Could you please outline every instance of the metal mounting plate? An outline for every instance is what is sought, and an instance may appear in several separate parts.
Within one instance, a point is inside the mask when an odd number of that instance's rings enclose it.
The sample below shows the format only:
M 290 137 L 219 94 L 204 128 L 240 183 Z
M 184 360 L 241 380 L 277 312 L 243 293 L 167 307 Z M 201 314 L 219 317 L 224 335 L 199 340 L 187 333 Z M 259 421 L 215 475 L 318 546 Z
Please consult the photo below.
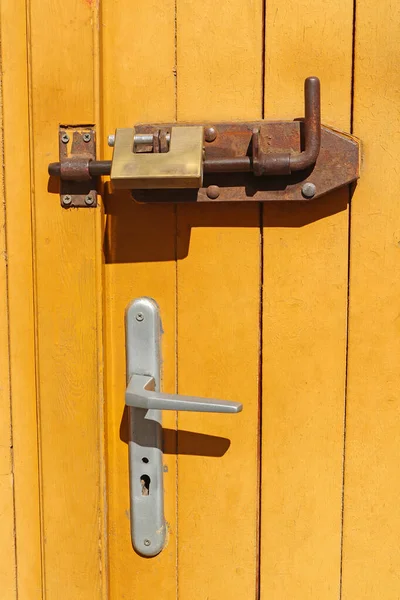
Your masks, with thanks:
M 65 208 L 77 207 L 88 208 L 95 208 L 97 205 L 97 178 L 91 177 L 87 168 L 87 175 L 85 179 L 78 181 L 72 180 L 74 170 L 81 168 L 82 164 L 87 165 L 89 160 L 95 160 L 96 156 L 96 133 L 93 125 L 60 125 L 59 130 L 59 152 L 61 168 L 66 177 L 72 177 L 68 179 L 61 178 L 60 189 L 60 199 L 61 205 Z
M 200 189 L 182 190 L 175 189 L 163 190 L 132 190 L 132 197 L 139 202 L 192 202 L 305 201 L 309 199 L 303 195 L 302 189 L 305 183 L 315 184 L 315 198 L 357 180 L 359 176 L 359 145 L 357 140 L 348 135 L 323 126 L 321 133 L 321 149 L 315 165 L 306 171 L 300 171 L 287 176 L 275 176 L 257 177 L 250 173 L 221 173 L 205 174 L 203 185 Z M 300 153 L 303 142 L 302 137 L 303 121 L 292 121 L 229 123 L 220 123 L 212 124 L 217 131 L 216 138 L 210 142 L 205 142 L 205 160 L 227 157 L 238 157 L 250 154 L 252 133 L 255 128 L 260 128 L 260 139 L 264 151 L 279 152 L 291 151 Z M 134 128 L 137 133 L 154 133 L 159 130 L 168 132 L 174 124 L 138 125 Z
M 129 461 L 131 538 L 134 549 L 140 554 L 147 557 L 155 556 L 164 548 L 166 532 L 164 516 L 162 430 L 162 410 L 150 410 L 128 407 L 129 415 Z M 150 298 L 143 297 L 135 300 L 128 306 L 126 314 L 127 384 L 133 374 L 150 376 L 154 378 L 156 391 L 160 391 L 160 368 L 161 362 L 160 349 L 161 325 L 158 304 Z

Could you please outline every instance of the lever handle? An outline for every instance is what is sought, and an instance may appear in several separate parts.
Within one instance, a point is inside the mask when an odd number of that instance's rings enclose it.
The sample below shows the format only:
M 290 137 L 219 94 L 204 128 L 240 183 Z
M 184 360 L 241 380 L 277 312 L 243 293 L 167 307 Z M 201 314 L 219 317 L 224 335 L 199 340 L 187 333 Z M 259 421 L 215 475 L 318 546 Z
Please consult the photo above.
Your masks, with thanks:
M 215 399 L 209 399 L 192 396 L 188 396 L 176 394 L 167 394 L 155 391 L 155 379 L 151 376 L 133 374 L 126 390 L 125 401 L 127 406 L 144 409 L 202 412 L 219 413 L 239 413 L 242 409 L 241 403 Z
M 159 390 L 161 386 L 161 335 L 162 331 L 159 308 L 156 302 L 149 298 L 143 297 L 135 300 L 127 307 L 126 319 L 127 386 L 125 396 L 129 419 L 130 516 L 132 545 L 139 554 L 148 557 L 157 555 L 164 548 L 166 537 L 166 526 L 164 513 L 162 410 L 232 413 L 239 413 L 242 409 L 242 403 L 163 393 Z

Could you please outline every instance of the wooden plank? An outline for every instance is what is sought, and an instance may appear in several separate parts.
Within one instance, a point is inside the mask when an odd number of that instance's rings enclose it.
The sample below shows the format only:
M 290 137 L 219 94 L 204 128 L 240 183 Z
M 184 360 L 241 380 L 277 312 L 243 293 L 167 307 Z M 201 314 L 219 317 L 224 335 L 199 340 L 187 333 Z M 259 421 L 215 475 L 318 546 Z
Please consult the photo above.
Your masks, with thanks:
M 400 262 L 400 211 L 398 196 L 400 183 L 397 159 L 400 148 L 399 108 L 400 90 L 397 58 L 400 20 L 400 4 L 390 0 L 378 3 L 367 0 L 357 3 L 355 49 L 354 134 L 362 140 L 363 158 L 361 177 L 352 201 L 351 234 L 348 382 L 343 567 L 343 599 L 362 598 L 366 600 L 378 597 L 393 600 L 400 596 L 400 585 L 398 567 L 400 556 L 399 540 L 400 528 L 398 461 L 400 421 L 398 402 L 400 379 L 399 363 L 400 347 L 399 324 Z
M 8 313 L 9 317 L 10 386 L 12 393 L 12 416 L 13 432 L 12 441 L 15 511 L 8 526 L 15 528 L 16 542 L 15 554 L 17 567 L 15 575 L 18 597 L 36 600 L 42 597 L 41 588 L 41 551 L 37 439 L 35 333 L 34 329 L 31 208 L 30 185 L 30 151 L 27 70 L 27 41 L 26 8 L 24 0 L 1 2 L 0 8 L 2 84 L 4 101 L 3 112 L 5 145 L 3 154 L 5 175 L 4 188 L 6 204 Z M 14 560 L 12 546 L 7 538 L 2 536 L 6 544 L 6 551 L 2 563 L 9 576 L 14 576 L 8 565 L 9 560 Z M 14 597 L 8 594 L 4 592 L 5 597 Z M 8 589 L 1 584 L 1 590 Z M 7 372 L 1 368 L 1 374 Z
M 7 254 L 6 227 L 6 196 L 4 172 L 4 167 L 0 171 L 0 200 L 1 204 L 0 217 L 0 410 L 1 414 L 0 427 L 0 527 L 1 531 L 0 544 L 0 588 L 5 597 L 12 599 L 17 598 L 16 565 L 14 526 L 14 517 L 15 513 L 14 498 L 12 435 L 10 371 L 9 340 L 9 328 Z M 4 165 L 4 133 L 2 76 L 0 82 L 0 156 Z M 0 28 L 0 52 L 3 41 Z
M 198 598 L 254 598 L 257 583 L 258 433 L 258 383 L 260 284 L 259 206 L 178 206 L 178 295 L 177 299 L 178 351 L 178 392 L 243 401 L 244 411 L 236 416 L 181 413 L 178 417 L 178 590 L 180 599 Z M 262 1 L 219 3 L 206 1 L 177 2 L 177 53 L 178 119 L 182 121 L 244 119 L 261 118 Z
M 348 234 L 347 191 L 343 190 L 303 206 L 264 206 L 263 365 L 261 557 L 261 599 L 320 598 L 325 600 L 338 598 L 340 581 L 343 439 L 347 293 L 347 240 Z M 303 80 L 311 74 L 321 78 L 323 122 L 349 131 L 351 103 L 352 0 L 323 3 L 313 0 L 282 2 L 271 0 L 266 7 L 265 118 L 294 118 L 304 115 L 303 98 Z
M 159 556 L 150 560 L 138 556 L 132 548 L 130 537 L 127 434 L 127 415 L 124 410 L 125 372 L 125 347 L 124 314 L 127 306 L 135 297 L 146 296 L 154 297 L 160 306 L 163 324 L 163 390 L 173 392 L 175 388 L 175 375 L 176 219 L 174 206 L 143 206 L 134 204 L 128 193 L 108 194 L 105 199 L 107 214 L 105 260 L 106 293 L 105 297 L 106 333 L 105 355 L 107 374 L 107 465 L 109 522 L 110 596 L 114 600 L 146 598 L 155 594 L 167 600 L 176 599 L 176 522 L 175 413 L 165 413 L 163 418 L 165 450 L 164 461 L 169 472 L 164 473 L 165 513 L 169 528 L 168 544 Z M 105 133 L 112 133 L 116 127 L 130 126 L 138 122 L 170 121 L 175 119 L 175 18 L 174 1 L 133 3 L 128 0 L 106 0 L 103 4 L 103 112 Z M 111 156 L 111 150 L 106 148 L 106 156 Z
M 104 577 L 104 513 L 102 449 L 102 358 L 99 343 L 101 315 L 101 282 L 100 210 L 65 210 L 60 207 L 58 194 L 47 192 L 48 181 L 47 163 L 58 154 L 58 123 L 94 123 L 98 116 L 98 91 L 94 87 L 98 65 L 97 45 L 94 41 L 97 31 L 97 3 L 76 0 L 71 2 L 31 0 L 29 4 L 29 46 L 34 196 L 33 201 L 37 348 L 39 447 L 42 527 L 43 534 L 44 590 L 46 597 L 92 599 L 106 596 Z

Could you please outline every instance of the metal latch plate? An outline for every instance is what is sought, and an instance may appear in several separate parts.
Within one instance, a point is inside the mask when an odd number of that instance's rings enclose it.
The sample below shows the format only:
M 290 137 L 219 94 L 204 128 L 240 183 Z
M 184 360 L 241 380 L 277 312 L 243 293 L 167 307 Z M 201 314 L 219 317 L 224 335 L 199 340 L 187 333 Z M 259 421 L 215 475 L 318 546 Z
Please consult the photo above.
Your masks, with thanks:
M 357 180 L 359 176 L 359 142 L 350 136 L 322 126 L 321 131 L 321 148 L 315 165 L 306 170 L 284 176 L 255 177 L 252 173 L 204 173 L 203 187 L 196 189 L 173 189 L 153 190 L 133 189 L 132 194 L 134 200 L 144 203 L 165 202 L 194 202 L 303 201 L 320 196 Z M 215 138 L 205 142 L 205 161 L 215 159 L 251 155 L 252 132 L 256 129 L 260 129 L 260 139 L 265 152 L 303 151 L 303 121 L 260 121 L 241 123 L 215 123 L 212 127 L 216 134 Z M 169 131 L 173 124 L 153 125 L 136 125 L 135 131 L 140 134 Z M 311 194 L 304 193 L 309 189 L 313 190 Z M 206 132 L 211 126 L 204 125 Z
M 60 125 L 59 130 L 59 152 L 61 169 L 60 198 L 61 205 L 65 208 L 76 207 L 95 208 L 97 205 L 97 178 L 90 175 L 89 170 L 89 162 L 96 159 L 96 134 L 94 125 Z M 76 181 L 76 175 L 77 171 L 80 175 L 80 179 Z

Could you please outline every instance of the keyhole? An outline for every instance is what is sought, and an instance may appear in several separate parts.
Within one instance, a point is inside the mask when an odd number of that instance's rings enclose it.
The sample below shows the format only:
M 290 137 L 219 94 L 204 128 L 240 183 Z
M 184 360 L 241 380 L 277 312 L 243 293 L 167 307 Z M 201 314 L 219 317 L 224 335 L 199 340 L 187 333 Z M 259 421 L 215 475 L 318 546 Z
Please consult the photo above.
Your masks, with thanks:
M 145 474 L 140 477 L 140 482 L 142 490 L 142 495 L 144 496 L 148 496 L 150 491 L 150 485 L 151 481 L 149 476 Z

